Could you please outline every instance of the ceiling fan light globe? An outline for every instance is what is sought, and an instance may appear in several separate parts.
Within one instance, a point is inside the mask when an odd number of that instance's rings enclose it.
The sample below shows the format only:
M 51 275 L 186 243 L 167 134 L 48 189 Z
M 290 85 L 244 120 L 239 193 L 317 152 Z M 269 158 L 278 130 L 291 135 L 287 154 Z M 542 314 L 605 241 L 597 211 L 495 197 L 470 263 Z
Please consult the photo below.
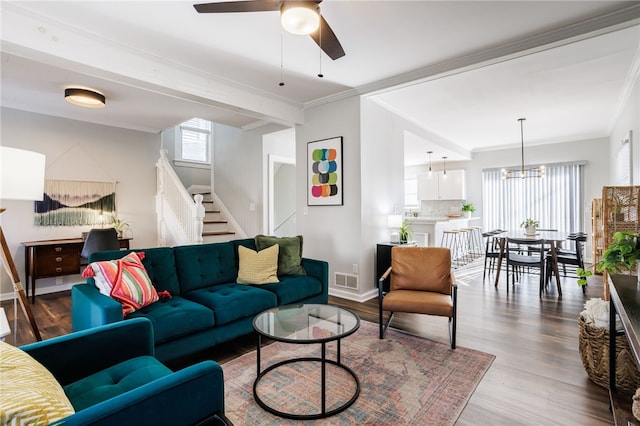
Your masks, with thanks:
M 282 6 L 281 13 L 281 23 L 284 29 L 292 34 L 301 35 L 307 35 L 313 33 L 319 28 L 320 22 L 320 15 L 317 6 L 305 6 L 299 5 L 286 7 L 286 3 Z

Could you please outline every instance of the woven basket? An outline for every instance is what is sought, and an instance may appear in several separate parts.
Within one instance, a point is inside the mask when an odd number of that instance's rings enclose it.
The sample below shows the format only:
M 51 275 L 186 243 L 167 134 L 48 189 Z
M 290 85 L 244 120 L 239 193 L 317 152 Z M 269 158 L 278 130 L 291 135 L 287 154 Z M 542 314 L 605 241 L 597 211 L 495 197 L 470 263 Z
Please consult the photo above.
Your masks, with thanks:
M 593 382 L 602 387 L 609 388 L 609 333 L 607 328 L 597 327 L 585 323 L 584 319 L 580 315 L 579 320 L 579 350 L 582 361 L 586 371 L 589 377 Z M 640 387 L 640 374 L 636 366 L 625 335 L 616 335 L 616 386 L 620 388 L 633 393 Z

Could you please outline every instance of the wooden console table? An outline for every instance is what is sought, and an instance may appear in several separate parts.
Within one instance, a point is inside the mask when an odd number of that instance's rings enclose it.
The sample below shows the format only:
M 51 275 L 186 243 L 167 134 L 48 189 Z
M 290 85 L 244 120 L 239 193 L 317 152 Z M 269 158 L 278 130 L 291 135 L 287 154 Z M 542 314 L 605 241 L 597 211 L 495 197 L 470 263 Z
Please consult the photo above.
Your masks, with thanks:
M 27 298 L 31 287 L 31 298 L 32 304 L 35 300 L 35 288 L 37 279 L 78 274 L 81 272 L 81 253 L 84 243 L 83 238 L 75 238 L 71 239 L 45 240 L 38 241 L 22 242 L 25 249 L 25 276 L 26 280 L 25 287 Z M 129 249 L 129 242 L 132 238 L 120 238 L 119 240 L 121 249 Z
M 640 424 L 631 414 L 632 394 L 626 393 L 616 389 L 616 312 L 620 318 L 633 356 L 637 365 L 640 365 L 640 303 L 640 289 L 638 285 L 638 277 L 629 275 L 609 275 L 610 316 L 609 337 L 609 388 L 613 417 L 616 425 L 635 425 Z

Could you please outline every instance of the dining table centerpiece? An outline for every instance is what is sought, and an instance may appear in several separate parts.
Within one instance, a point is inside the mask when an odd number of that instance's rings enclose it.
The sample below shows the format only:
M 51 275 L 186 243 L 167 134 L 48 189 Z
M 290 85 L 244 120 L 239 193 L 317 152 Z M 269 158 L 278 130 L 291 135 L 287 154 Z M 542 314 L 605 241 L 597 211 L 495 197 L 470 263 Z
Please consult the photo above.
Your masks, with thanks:
M 536 234 L 539 223 L 538 221 L 533 219 L 528 218 L 520 224 L 520 227 L 524 228 L 525 232 L 525 234 L 531 236 Z

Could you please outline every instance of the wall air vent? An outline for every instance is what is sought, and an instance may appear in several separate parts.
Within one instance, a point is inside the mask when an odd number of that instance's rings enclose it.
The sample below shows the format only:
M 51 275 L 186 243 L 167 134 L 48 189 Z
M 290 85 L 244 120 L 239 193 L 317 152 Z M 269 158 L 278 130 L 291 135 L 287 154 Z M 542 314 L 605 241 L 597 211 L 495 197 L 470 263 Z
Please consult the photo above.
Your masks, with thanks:
M 359 276 L 357 275 L 337 272 L 335 274 L 335 283 L 336 287 L 347 288 L 347 289 L 358 290 L 359 286 Z

